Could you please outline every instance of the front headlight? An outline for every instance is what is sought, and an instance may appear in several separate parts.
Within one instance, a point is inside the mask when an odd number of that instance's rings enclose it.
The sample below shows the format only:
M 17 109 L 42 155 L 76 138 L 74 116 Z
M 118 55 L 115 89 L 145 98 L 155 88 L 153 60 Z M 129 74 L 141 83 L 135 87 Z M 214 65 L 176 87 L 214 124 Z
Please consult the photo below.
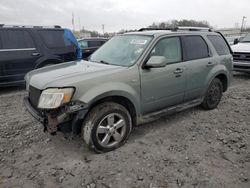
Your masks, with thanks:
M 72 97 L 74 92 L 74 88 L 51 88 L 43 91 L 40 97 L 39 101 L 38 108 L 45 109 L 54 109 L 59 107 L 63 104 L 70 102 L 70 101 Z

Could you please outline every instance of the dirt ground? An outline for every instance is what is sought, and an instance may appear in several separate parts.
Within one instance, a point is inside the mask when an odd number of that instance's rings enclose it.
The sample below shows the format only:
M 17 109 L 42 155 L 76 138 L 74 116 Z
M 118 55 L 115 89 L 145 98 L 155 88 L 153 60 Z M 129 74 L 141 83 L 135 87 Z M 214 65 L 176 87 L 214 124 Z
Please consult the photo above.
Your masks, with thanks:
M 62 134 L 54 136 L 44 133 L 42 126 L 27 113 L 23 107 L 22 100 L 27 93 L 21 88 L 0 88 L 0 187 L 22 187 L 27 188 L 32 187 L 69 187 L 73 188 L 77 187 L 96 188 L 102 187 L 107 188 L 129 188 L 138 187 L 149 188 L 202 187 L 217 188 L 221 187 L 234 188 L 250 188 L 250 75 L 236 73 L 231 88 L 225 94 L 217 109 L 210 111 L 205 111 L 198 107 L 193 108 L 171 116 L 163 118 L 154 122 L 135 127 L 127 143 L 117 150 L 104 154 L 96 154 L 88 150 L 80 137 L 69 139 Z

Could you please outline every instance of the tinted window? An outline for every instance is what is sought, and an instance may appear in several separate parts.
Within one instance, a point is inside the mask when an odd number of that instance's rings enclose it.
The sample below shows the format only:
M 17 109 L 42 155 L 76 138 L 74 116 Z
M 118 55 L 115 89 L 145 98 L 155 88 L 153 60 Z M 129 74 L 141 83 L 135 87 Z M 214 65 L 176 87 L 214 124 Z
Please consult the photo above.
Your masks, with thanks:
M 178 62 L 182 60 L 182 56 L 181 47 L 180 39 L 178 37 L 175 37 L 171 38 L 166 38 L 159 41 L 154 48 L 151 53 L 151 56 L 164 56 L 166 59 L 168 64 L 169 63 Z
M 230 54 L 230 51 L 224 39 L 220 36 L 212 35 L 208 35 L 210 36 L 207 36 L 209 40 L 210 40 L 218 54 L 219 55 L 225 55 Z
M 105 41 L 101 41 L 101 45 L 102 45 L 107 41 L 103 40 Z
M 92 40 L 94 41 L 88 41 L 88 46 L 91 47 L 98 47 L 102 45 L 101 41 L 96 41 Z
M 64 37 L 64 31 L 62 30 L 40 30 L 38 31 L 42 38 L 48 48 L 63 48 L 67 46 L 71 46 L 72 45 L 70 41 Z
M 206 43 L 202 37 L 200 36 L 185 36 L 183 39 L 184 43 L 185 55 L 185 60 L 192 60 L 204 58 L 209 57 L 209 52 L 208 47 Z
M 2 46 L 1 44 L 0 47 L 2 47 L 2 49 L 15 49 L 30 48 L 34 48 L 35 46 L 33 41 L 30 35 L 27 31 L 17 30 L 1 30 L 0 33 Z

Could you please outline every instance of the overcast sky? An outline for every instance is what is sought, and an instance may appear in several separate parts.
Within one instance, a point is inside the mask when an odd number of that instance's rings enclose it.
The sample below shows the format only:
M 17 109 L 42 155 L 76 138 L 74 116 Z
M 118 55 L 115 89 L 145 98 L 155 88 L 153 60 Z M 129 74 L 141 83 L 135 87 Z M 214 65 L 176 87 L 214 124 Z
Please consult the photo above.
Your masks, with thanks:
M 155 22 L 167 21 L 174 19 L 184 19 L 207 20 L 212 26 L 217 28 L 232 27 L 237 23 L 240 27 L 243 15 L 247 17 L 245 25 L 250 26 L 250 0 L 165 0 L 0 0 L 0 23 L 8 24 L 43 25 L 60 25 L 64 27 L 72 28 L 72 13 L 74 13 L 76 30 L 79 30 L 79 25 L 84 26 L 85 29 L 102 31 L 101 26 L 103 23 L 105 26 L 105 31 L 109 32 L 114 31 L 118 31 L 122 29 L 137 29 L 141 27 L 145 27 Z

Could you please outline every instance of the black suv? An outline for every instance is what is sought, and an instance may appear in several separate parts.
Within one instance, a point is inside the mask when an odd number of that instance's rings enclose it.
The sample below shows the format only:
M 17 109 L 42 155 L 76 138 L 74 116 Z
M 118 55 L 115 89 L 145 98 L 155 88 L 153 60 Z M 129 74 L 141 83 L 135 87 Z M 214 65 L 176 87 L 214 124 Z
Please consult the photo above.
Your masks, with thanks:
M 24 75 L 28 72 L 34 69 L 40 68 L 46 66 L 60 63 L 70 61 L 77 60 L 77 42 L 72 33 L 67 29 L 63 29 L 59 26 L 48 27 L 34 26 L 14 26 L 0 25 L 0 87 L 14 85 L 18 85 L 24 82 Z
M 108 40 L 105 38 L 84 38 L 86 39 L 82 39 L 78 40 L 79 43 L 82 50 L 82 58 L 85 59 L 87 58 L 101 46 Z

